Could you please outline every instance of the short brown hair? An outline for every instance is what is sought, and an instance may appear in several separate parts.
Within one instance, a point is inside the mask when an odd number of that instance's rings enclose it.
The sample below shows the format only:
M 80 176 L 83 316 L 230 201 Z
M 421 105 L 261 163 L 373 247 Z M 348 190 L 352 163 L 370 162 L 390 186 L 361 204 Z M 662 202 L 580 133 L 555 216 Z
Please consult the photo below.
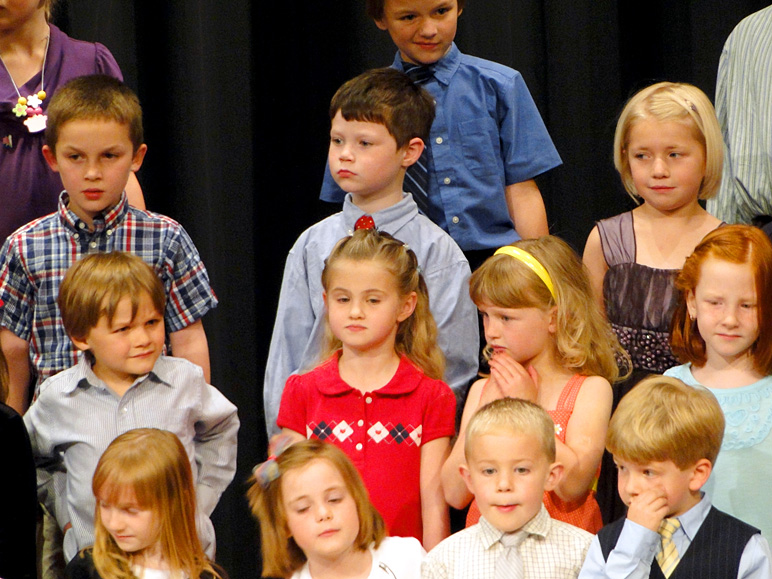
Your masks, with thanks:
M 476 437 L 486 434 L 503 431 L 531 436 L 538 439 L 542 450 L 549 463 L 553 463 L 556 458 L 555 425 L 549 414 L 539 405 L 523 399 L 513 398 L 502 398 L 491 402 L 479 409 L 471 418 L 466 428 L 464 446 L 466 460 L 470 458 L 471 446 Z
M 143 142 L 142 110 L 137 96 L 131 89 L 119 80 L 106 75 L 89 75 L 73 79 L 56 91 L 48 107 L 45 137 L 47 146 L 55 153 L 61 127 L 69 121 L 78 120 L 90 120 L 113 121 L 128 127 L 130 137 L 135 154 Z
M 427 142 L 435 113 L 434 100 L 424 89 L 412 82 L 406 74 L 391 68 L 380 68 L 365 72 L 343 84 L 332 98 L 329 113 L 332 120 L 339 110 L 343 118 L 348 121 L 372 122 L 384 125 L 397 144 L 398 149 L 406 146 L 412 138 L 418 137 Z
M 725 424 L 724 414 L 714 395 L 702 386 L 688 386 L 676 378 L 661 376 L 652 376 L 643 380 L 622 398 L 610 421 L 606 441 L 607 448 L 613 455 L 636 464 L 671 461 L 681 470 L 688 468 L 703 458 L 714 464 L 722 443 Z
M 315 439 L 295 443 L 274 459 L 279 473 L 278 477 L 263 486 L 254 478 L 247 494 L 252 513 L 260 523 L 261 546 L 263 555 L 263 577 L 289 577 L 306 562 L 306 556 L 289 534 L 283 500 L 281 480 L 283 475 L 290 470 L 303 467 L 315 460 L 326 460 L 339 472 L 356 505 L 359 522 L 359 531 L 354 544 L 355 549 L 366 551 L 372 543 L 376 549 L 386 534 L 384 520 L 369 500 L 369 496 L 359 473 L 344 452 L 335 446 Z
M 699 282 L 701 267 L 707 259 L 712 258 L 736 264 L 748 264 L 754 274 L 756 297 L 756 310 L 760 332 L 750 351 L 755 369 L 766 376 L 772 373 L 772 333 L 763 330 L 772 326 L 772 242 L 760 229 L 747 225 L 732 225 L 718 228 L 707 234 L 687 259 L 675 282 L 676 287 L 681 293 L 679 303 L 672 320 L 671 348 L 675 356 L 682 362 L 689 362 L 698 367 L 704 366 L 707 360 L 705 342 L 700 334 L 696 320 L 690 319 L 686 302 L 689 294 L 694 292 Z
M 377 21 L 383 19 L 384 13 L 384 9 L 386 0 L 366 0 L 366 12 L 369 17 Z M 457 0 L 458 12 L 464 10 L 465 0 Z
M 163 316 L 166 300 L 166 296 L 163 284 L 153 269 L 136 255 L 124 252 L 90 254 L 76 262 L 67 272 L 60 287 L 58 302 L 64 328 L 70 336 L 76 339 L 85 339 L 91 329 L 95 327 L 102 316 L 106 316 L 108 322 L 112 322 L 119 303 L 125 297 L 130 298 L 132 306 L 132 316 L 136 315 L 139 305 L 139 300 L 143 293 L 149 295 L 153 304 L 159 313 Z

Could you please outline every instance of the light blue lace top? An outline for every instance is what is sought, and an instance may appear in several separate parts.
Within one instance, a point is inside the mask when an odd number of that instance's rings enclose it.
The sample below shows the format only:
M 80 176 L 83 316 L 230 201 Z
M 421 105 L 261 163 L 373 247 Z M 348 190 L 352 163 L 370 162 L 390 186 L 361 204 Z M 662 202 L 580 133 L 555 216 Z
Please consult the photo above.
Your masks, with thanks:
M 726 424 L 723 444 L 709 481 L 704 488 L 717 508 L 761 529 L 764 536 L 772 537 L 772 496 L 767 486 L 772 480 L 772 404 L 772 375 L 750 385 L 738 388 L 722 389 L 708 388 L 716 397 L 725 414 Z M 692 386 L 702 386 L 692 375 L 690 363 L 667 370 L 664 375 L 675 377 Z

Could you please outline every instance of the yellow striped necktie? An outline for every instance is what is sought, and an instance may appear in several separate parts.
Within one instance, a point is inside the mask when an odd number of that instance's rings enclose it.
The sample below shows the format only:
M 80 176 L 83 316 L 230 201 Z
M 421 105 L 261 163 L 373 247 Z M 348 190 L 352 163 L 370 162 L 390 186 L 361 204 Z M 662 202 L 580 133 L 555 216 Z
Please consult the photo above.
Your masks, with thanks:
M 663 520 L 658 531 L 661 537 L 661 549 L 656 558 L 661 569 L 666 578 L 670 576 L 680 561 L 680 556 L 672 539 L 673 535 L 681 526 L 680 521 L 676 518 L 668 518 Z

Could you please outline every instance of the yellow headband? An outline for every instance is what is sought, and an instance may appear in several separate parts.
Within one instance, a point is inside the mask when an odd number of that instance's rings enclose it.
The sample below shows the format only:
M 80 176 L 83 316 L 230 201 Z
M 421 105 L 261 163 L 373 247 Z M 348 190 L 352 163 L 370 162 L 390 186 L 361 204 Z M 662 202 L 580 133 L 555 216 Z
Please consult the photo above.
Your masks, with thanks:
M 506 254 L 520 261 L 529 267 L 543 282 L 550 292 L 554 300 L 557 301 L 552 281 L 550 275 L 541 263 L 531 254 L 517 247 L 509 245 L 499 248 L 493 255 Z

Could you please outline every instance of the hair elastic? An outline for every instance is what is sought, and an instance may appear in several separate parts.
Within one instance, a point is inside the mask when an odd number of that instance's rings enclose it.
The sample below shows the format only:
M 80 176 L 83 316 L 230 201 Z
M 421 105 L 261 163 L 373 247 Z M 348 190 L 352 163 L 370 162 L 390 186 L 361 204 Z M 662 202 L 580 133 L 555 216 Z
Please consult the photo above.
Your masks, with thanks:
M 272 452 L 266 461 L 257 465 L 253 469 L 253 475 L 259 484 L 265 489 L 274 481 L 280 477 L 280 471 L 277 462 L 277 457 L 283 453 L 294 441 L 292 436 L 286 434 L 282 434 L 275 437 L 270 446 Z
M 505 254 L 510 256 L 520 261 L 529 267 L 543 282 L 549 291 L 555 301 L 557 301 L 553 283 L 549 274 L 542 264 L 531 254 L 517 247 L 508 245 L 497 249 L 494 255 Z

